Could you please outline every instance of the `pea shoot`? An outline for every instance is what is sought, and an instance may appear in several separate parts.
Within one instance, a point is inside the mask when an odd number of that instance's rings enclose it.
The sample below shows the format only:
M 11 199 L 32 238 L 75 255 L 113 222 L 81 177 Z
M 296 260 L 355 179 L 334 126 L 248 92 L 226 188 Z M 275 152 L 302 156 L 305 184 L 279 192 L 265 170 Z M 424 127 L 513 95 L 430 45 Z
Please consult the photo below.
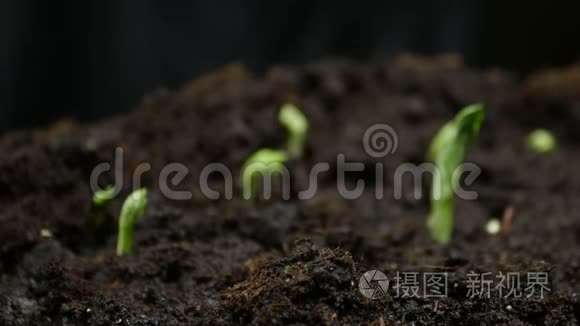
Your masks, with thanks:
M 454 209 L 454 191 L 458 185 L 460 173 L 456 171 L 463 161 L 467 147 L 477 136 L 484 118 L 483 104 L 473 104 L 464 108 L 450 121 L 445 124 L 437 133 L 433 139 L 428 152 L 428 159 L 436 164 L 431 194 L 431 210 L 428 225 L 432 238 L 438 242 L 444 244 L 450 241 L 453 229 Z
M 105 188 L 105 189 L 95 192 L 92 200 L 94 205 L 98 207 L 102 207 L 108 204 L 116 195 L 116 191 L 114 187 L 110 185 Z
M 279 113 L 278 118 L 279 122 L 287 129 L 287 148 L 290 158 L 299 158 L 303 156 L 305 148 L 307 134 L 309 125 L 307 119 L 297 106 L 288 103 L 283 105 Z
M 106 210 L 107 206 L 114 198 L 118 193 L 116 189 L 112 185 L 108 185 L 105 189 L 101 190 L 95 192 L 92 199 L 92 205 L 88 214 L 87 226 L 95 232 L 101 229 L 103 225 L 107 218 L 107 212 Z
M 283 173 L 285 170 L 284 164 L 289 158 L 288 153 L 284 151 L 269 149 L 260 149 L 251 155 L 246 161 L 242 169 L 242 179 L 243 197 L 248 200 L 254 198 L 256 194 L 259 177 L 270 176 L 274 173 Z
M 131 253 L 132 249 L 134 227 L 137 220 L 143 216 L 147 205 L 147 189 L 141 188 L 130 194 L 125 201 L 122 207 L 119 219 L 119 226 L 117 246 L 117 255 L 120 256 Z

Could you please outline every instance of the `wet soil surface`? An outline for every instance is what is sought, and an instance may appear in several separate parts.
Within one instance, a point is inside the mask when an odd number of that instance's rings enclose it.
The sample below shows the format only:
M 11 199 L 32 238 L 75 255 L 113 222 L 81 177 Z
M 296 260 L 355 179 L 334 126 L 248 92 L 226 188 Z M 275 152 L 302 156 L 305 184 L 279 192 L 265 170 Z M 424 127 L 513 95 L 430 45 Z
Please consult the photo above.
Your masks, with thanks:
M 404 56 L 392 60 L 362 64 L 344 61 L 323 62 L 302 67 L 277 67 L 258 79 L 234 65 L 195 81 L 176 91 L 160 91 L 145 98 L 142 105 L 131 114 L 86 126 L 64 121 L 42 130 L 14 132 L 0 138 L 0 325 L 278 325 L 282 324 L 457 325 L 576 325 L 580 319 L 580 251 L 580 170 L 580 67 L 570 67 L 519 78 L 499 70 L 472 70 L 454 56 L 427 58 Z M 402 198 L 395 199 L 395 170 L 403 163 L 421 164 L 433 133 L 460 108 L 475 101 L 486 105 L 486 119 L 478 140 L 471 146 L 466 160 L 480 166 L 483 172 L 468 189 L 479 193 L 477 200 L 457 200 L 454 236 L 449 246 L 438 245 L 430 239 L 425 225 L 429 210 L 427 179 L 420 199 L 414 197 L 413 179 L 403 179 Z M 245 158 L 259 147 L 283 148 L 286 134 L 275 118 L 281 104 L 289 101 L 301 106 L 311 124 L 306 157 L 289 163 L 292 179 L 290 200 L 274 199 L 251 202 L 242 200 L 236 183 L 232 200 L 223 199 L 224 182 L 219 175 L 210 177 L 211 188 L 223 192 L 220 200 L 208 200 L 199 189 L 199 174 L 208 163 L 221 163 L 230 168 L 236 181 Z M 122 258 L 115 255 L 116 221 L 124 197 L 130 192 L 132 173 L 144 161 L 152 168 L 143 174 L 142 184 L 150 189 L 148 210 L 135 229 L 135 252 Z M 113 162 L 116 148 L 123 148 L 124 191 L 102 213 L 105 221 L 98 229 L 86 222 L 93 211 L 89 182 L 92 169 L 101 162 Z M 502 272 L 521 275 L 520 291 L 543 283 L 528 276 L 548 275 L 545 294 L 505 296 L 493 283 L 487 295 L 473 297 L 473 276 L 484 273 L 493 279 Z M 397 294 L 395 276 L 446 272 L 447 297 Z M 366 154 L 362 140 L 366 129 L 378 123 L 390 125 L 398 134 L 397 151 L 378 158 Z M 173 189 L 193 190 L 193 198 L 182 202 L 162 197 L 157 181 L 163 166 L 174 161 L 188 167 L 189 175 Z M 346 174 L 350 189 L 361 179 L 367 188 L 358 199 L 344 199 L 337 190 L 337 154 L 343 154 L 347 162 L 364 162 L 365 171 Z M 550 128 L 559 139 L 559 148 L 549 155 L 534 154 L 525 147 L 525 135 L 537 127 Z M 360 276 L 372 269 L 387 274 L 391 286 L 385 294 L 370 300 L 359 291 Z M 320 174 L 317 194 L 309 200 L 297 200 L 296 193 L 309 185 L 309 168 L 319 162 L 328 162 L 331 170 Z M 489 235 L 484 227 L 492 216 L 504 220 L 501 234 Z M 99 179 L 102 186 L 116 181 L 112 170 Z M 383 199 L 376 199 L 376 184 L 383 190 Z M 377 175 L 376 164 L 382 164 L 383 176 Z

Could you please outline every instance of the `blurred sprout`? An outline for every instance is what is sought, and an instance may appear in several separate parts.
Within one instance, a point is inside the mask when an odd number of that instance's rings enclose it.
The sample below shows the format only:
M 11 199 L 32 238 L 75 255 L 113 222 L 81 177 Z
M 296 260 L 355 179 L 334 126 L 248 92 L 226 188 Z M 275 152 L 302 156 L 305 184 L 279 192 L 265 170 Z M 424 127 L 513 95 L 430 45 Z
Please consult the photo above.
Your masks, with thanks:
M 116 196 L 116 192 L 114 187 L 110 185 L 105 188 L 106 189 L 100 190 L 94 193 L 92 201 L 95 206 L 102 206 L 106 205 Z
M 527 143 L 529 148 L 533 151 L 537 153 L 548 153 L 554 151 L 557 146 L 557 141 L 554 135 L 549 131 L 545 129 L 536 129 L 529 134 L 527 138 Z
M 427 154 L 429 160 L 433 161 L 436 166 L 436 173 L 434 173 L 431 197 L 431 211 L 428 223 L 432 238 L 440 243 L 448 243 L 451 238 L 453 228 L 454 208 L 454 192 L 459 181 L 455 179 L 459 174 L 455 172 L 463 161 L 468 146 L 478 134 L 484 118 L 484 112 L 482 104 L 474 104 L 464 108 L 456 115 L 454 119 L 445 124 L 437 133 L 433 139 Z
M 275 173 L 283 173 L 285 169 L 284 164 L 288 159 L 288 153 L 284 151 L 269 149 L 260 149 L 254 153 L 247 159 L 242 168 L 242 179 L 243 195 L 245 199 L 250 199 L 254 198 L 257 190 L 257 182 L 260 176 L 269 176 Z
M 144 215 L 145 210 L 147 203 L 147 189 L 142 188 L 135 191 L 129 195 L 122 206 L 119 222 L 119 226 L 117 246 L 117 255 L 120 256 L 128 254 L 132 251 L 133 235 L 134 228 L 136 221 Z
M 300 111 L 298 107 L 292 104 L 284 104 L 281 109 L 278 116 L 279 122 L 288 130 L 287 141 L 287 149 L 291 158 L 298 158 L 302 157 L 305 149 L 306 140 L 308 129 L 308 121 L 304 114 Z

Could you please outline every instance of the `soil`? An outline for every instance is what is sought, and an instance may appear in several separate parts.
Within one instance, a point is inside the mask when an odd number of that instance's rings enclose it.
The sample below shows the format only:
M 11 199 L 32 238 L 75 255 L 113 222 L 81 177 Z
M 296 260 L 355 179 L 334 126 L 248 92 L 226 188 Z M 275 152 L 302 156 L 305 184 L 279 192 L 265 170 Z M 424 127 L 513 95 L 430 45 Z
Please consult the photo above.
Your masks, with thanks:
M 163 90 L 146 97 L 137 111 L 87 126 L 64 120 L 46 129 L 8 133 L 0 141 L 0 325 L 279 325 L 283 324 L 456 325 L 574 325 L 580 322 L 580 250 L 580 200 L 580 65 L 542 72 L 522 78 L 498 69 L 477 70 L 466 67 L 455 55 L 426 58 L 407 55 L 388 60 L 364 63 L 337 60 L 296 67 L 274 67 L 263 77 L 255 78 L 239 66 L 229 66 L 174 91 Z M 467 160 L 480 166 L 483 174 L 468 188 L 479 193 L 478 200 L 457 200 L 455 230 L 450 245 L 438 245 L 430 239 L 426 226 L 429 207 L 427 179 L 421 200 L 413 198 L 412 180 L 405 180 L 403 199 L 394 199 L 394 170 L 404 162 L 422 164 L 429 141 L 437 129 L 464 105 L 476 102 L 486 103 L 486 119 L 480 135 L 468 152 Z M 243 201 L 237 188 L 232 199 L 208 200 L 199 190 L 198 176 L 205 165 L 216 161 L 230 167 L 236 178 L 245 158 L 259 147 L 283 148 L 286 134 L 275 119 L 279 106 L 288 100 L 297 104 L 308 116 L 311 128 L 305 158 L 290 163 L 293 199 Z M 447 298 L 400 297 L 391 289 L 379 299 L 368 299 L 359 292 L 359 278 L 368 270 L 380 270 L 391 279 L 399 272 L 446 272 L 449 278 Z M 135 250 L 130 256 L 115 256 L 116 220 L 122 202 L 133 186 L 129 182 L 134 169 L 143 161 L 152 164 L 142 183 L 150 189 L 149 204 L 135 231 Z M 522 287 L 527 273 L 546 272 L 550 276 L 546 297 L 503 298 L 494 287 L 489 297 L 468 297 L 470 273 L 522 273 Z M 104 224 L 97 228 L 86 222 L 92 213 L 89 175 L 100 162 L 112 162 L 116 147 L 124 148 L 124 191 L 106 208 Z M 195 190 L 192 200 L 171 201 L 160 194 L 157 178 L 165 163 L 182 162 L 191 172 L 177 188 Z M 399 145 L 395 152 L 376 159 L 365 152 L 362 141 L 366 128 L 384 122 L 397 130 Z M 359 178 L 368 184 L 360 199 L 346 200 L 337 191 L 336 156 L 341 152 L 348 162 L 364 162 L 365 171 L 346 175 L 351 187 Z M 525 147 L 525 135 L 537 127 L 551 129 L 560 141 L 556 151 L 547 155 L 534 154 Z M 317 194 L 310 200 L 297 200 L 296 192 L 307 187 L 309 168 L 319 162 L 329 162 L 331 172 L 321 173 Z M 374 198 L 375 164 L 383 163 L 384 199 Z M 485 233 L 485 224 L 492 217 L 503 218 L 503 232 L 497 236 Z M 224 186 L 219 175 L 210 179 L 213 190 Z M 115 182 L 112 171 L 99 181 L 103 185 Z

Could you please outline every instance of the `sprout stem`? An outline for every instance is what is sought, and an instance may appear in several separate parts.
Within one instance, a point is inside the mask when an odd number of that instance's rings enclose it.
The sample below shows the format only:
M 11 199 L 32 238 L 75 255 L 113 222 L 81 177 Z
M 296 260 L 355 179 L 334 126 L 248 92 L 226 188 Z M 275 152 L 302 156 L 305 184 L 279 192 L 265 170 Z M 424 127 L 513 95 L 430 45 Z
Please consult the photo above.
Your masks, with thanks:
M 270 178 L 266 181 L 271 181 L 271 176 L 274 173 L 284 173 L 285 169 L 284 164 L 288 159 L 288 153 L 284 151 L 269 149 L 260 149 L 253 154 L 247 159 L 242 168 L 242 180 L 243 198 L 249 200 L 255 197 L 257 189 L 257 182 L 261 176 Z
M 434 175 L 431 196 L 431 212 L 428 224 L 432 238 L 438 242 L 444 244 L 450 241 L 453 229 L 454 209 L 454 192 L 459 182 L 458 177 L 462 174 L 457 171 L 463 161 L 467 147 L 477 135 L 484 118 L 483 106 L 479 104 L 473 104 L 462 109 L 455 118 L 444 125 L 435 136 L 428 151 L 428 158 L 435 163 L 436 167 Z
M 287 149 L 291 158 L 298 158 L 303 157 L 308 129 L 308 121 L 304 114 L 295 105 L 286 103 L 282 107 L 278 116 L 279 122 L 288 130 Z
M 120 256 L 131 253 L 132 249 L 134 227 L 137 220 L 143 216 L 147 203 L 147 189 L 142 188 L 135 191 L 129 195 L 122 206 L 119 222 L 119 226 L 117 246 L 117 255 Z

